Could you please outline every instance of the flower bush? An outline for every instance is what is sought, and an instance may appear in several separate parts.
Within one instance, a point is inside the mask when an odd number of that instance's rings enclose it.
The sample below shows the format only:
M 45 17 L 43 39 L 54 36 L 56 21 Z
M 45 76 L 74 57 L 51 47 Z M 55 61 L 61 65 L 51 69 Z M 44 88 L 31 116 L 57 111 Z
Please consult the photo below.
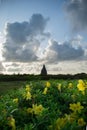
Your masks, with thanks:
M 86 80 L 76 80 L 70 81 L 66 80 L 51 80 L 49 81 L 34 81 L 30 82 L 27 84 L 22 88 L 8 92 L 6 95 L 1 95 L 0 98 L 0 129 L 3 130 L 84 130 L 86 129 L 87 121 L 87 84 Z

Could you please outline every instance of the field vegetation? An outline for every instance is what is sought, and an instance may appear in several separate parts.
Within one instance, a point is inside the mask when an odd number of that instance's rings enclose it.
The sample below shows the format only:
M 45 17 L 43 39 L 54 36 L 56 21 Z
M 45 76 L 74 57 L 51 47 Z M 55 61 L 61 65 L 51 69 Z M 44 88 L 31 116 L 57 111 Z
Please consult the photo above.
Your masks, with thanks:
M 38 80 L 40 79 L 33 81 L 23 81 L 5 82 L 1 82 L 0 85 L 0 96 L 0 129 L 3 130 L 84 130 L 86 129 L 87 121 L 87 80 L 80 80 L 82 79 L 76 80 L 53 80 L 55 79 L 47 80 Z

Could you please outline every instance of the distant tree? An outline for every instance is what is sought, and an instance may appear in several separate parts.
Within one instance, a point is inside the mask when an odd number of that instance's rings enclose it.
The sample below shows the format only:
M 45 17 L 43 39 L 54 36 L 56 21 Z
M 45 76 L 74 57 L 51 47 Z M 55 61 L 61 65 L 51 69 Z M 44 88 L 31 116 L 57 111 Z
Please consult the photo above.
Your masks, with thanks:
M 43 65 L 43 68 L 41 70 L 41 75 L 47 75 L 47 71 L 45 65 Z

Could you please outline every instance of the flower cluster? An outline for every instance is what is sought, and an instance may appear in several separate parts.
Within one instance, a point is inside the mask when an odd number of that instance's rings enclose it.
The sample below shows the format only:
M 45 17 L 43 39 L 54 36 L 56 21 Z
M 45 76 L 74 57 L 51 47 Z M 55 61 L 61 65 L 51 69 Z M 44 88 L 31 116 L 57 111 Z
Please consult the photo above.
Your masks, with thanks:
M 48 90 L 48 87 L 49 89 L 51 85 L 50 82 L 47 81 L 46 83 L 46 87 L 44 89 L 43 94 L 46 95 Z
M 55 127 L 56 125 L 55 129 L 57 130 L 61 130 L 63 127 L 64 129 L 64 127 L 66 123 L 66 118 L 58 118 L 56 121 Z
M 52 80 L 50 81 L 30 81 L 28 86 L 28 84 L 21 88 L 17 90 L 13 90 L 13 92 L 7 94 L 0 97 L 0 129 L 5 130 L 31 130 L 85 130 L 85 128 L 87 124 L 87 92 L 86 85 L 87 85 L 86 81 L 80 80 L 66 81 L 68 80 Z M 85 92 L 85 95 L 84 95 L 80 92 Z
M 18 103 L 18 98 L 16 98 L 14 99 L 13 100 L 14 103 Z
M 73 84 L 71 83 L 69 83 L 68 86 L 69 89 L 73 88 Z
M 74 112 L 79 112 L 80 113 L 82 109 L 84 109 L 83 105 L 82 107 L 80 103 L 81 102 L 77 102 L 77 103 L 70 104 L 70 107 L 69 108 Z
M 61 93 L 61 90 L 62 84 L 59 83 L 57 87 L 57 88 Z
M 32 96 L 30 92 L 31 90 L 31 89 L 29 85 L 26 85 L 26 89 L 25 87 L 26 92 L 23 94 L 24 98 L 24 99 L 29 100 L 30 100 Z
M 27 111 L 27 113 L 36 114 L 34 115 L 39 115 L 43 110 L 44 109 L 42 105 L 33 104 L 32 107 L 33 108 L 28 108 Z
M 13 129 L 11 130 L 16 130 L 15 119 L 11 116 L 12 117 L 8 117 L 8 125 Z
M 79 80 L 77 86 L 78 90 L 82 92 L 82 94 L 85 94 L 85 90 L 86 88 L 85 84 L 83 80 Z

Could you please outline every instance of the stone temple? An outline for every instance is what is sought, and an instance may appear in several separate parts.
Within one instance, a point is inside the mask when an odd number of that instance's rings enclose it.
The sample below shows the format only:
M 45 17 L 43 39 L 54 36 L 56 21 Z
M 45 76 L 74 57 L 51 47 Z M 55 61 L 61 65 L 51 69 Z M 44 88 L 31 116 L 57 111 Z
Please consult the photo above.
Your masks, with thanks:
M 43 65 L 43 68 L 41 70 L 41 75 L 47 75 L 47 71 L 45 65 Z

